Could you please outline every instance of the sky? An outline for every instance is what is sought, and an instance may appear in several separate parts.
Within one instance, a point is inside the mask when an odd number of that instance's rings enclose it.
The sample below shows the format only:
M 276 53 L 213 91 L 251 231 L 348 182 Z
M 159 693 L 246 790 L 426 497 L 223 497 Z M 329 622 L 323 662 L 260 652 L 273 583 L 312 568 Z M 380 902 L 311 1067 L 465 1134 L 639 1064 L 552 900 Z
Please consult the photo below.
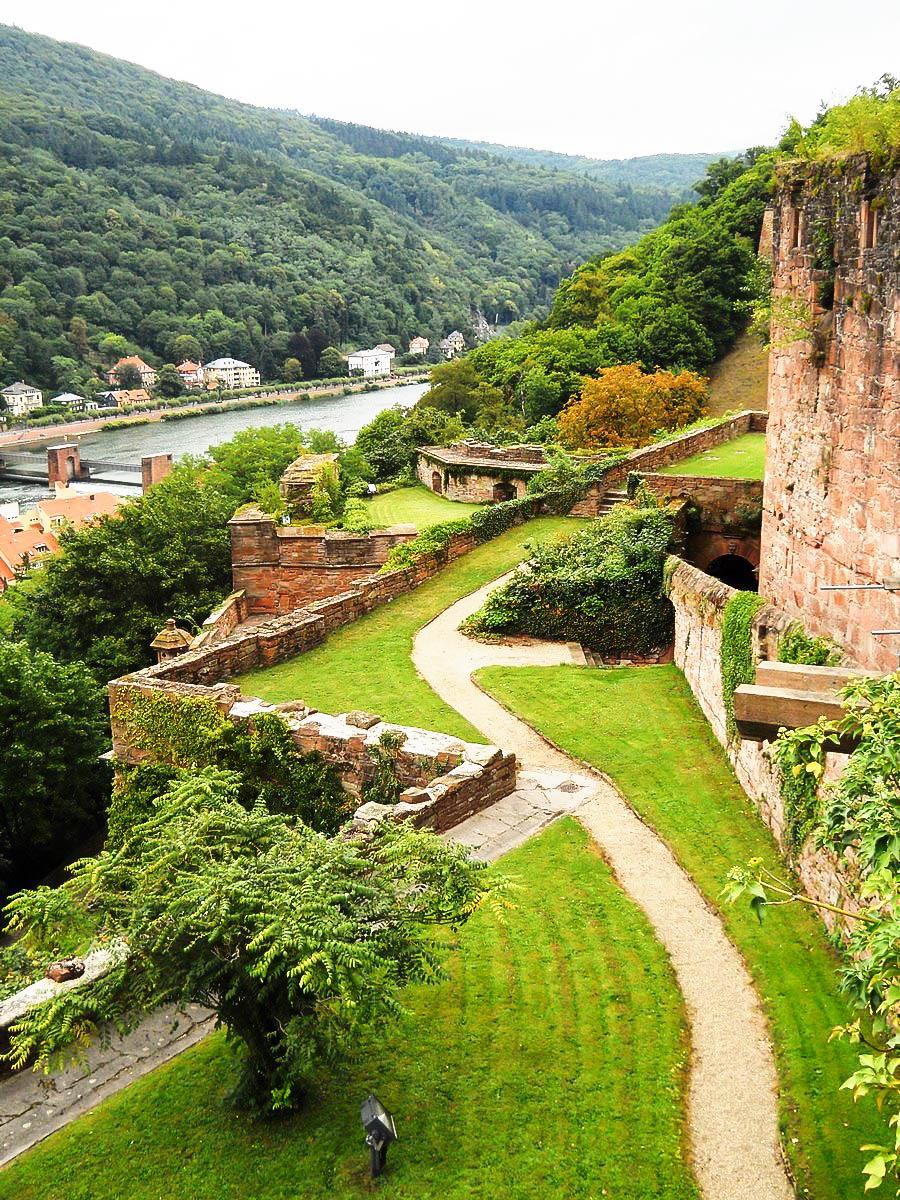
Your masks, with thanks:
M 838 102 L 886 72 L 900 76 L 900 3 L 896 0 L 869 0 L 862 6 L 839 0 L 630 0 L 575 3 L 570 0 L 472 2 L 415 5 L 394 0 L 293 2 L 210 0 L 117 0 L 0 0 L 0 21 L 88 46 L 239 100 L 411 132 L 497 142 L 606 158 L 663 152 L 726 151 L 776 141 L 792 115 L 808 124 L 823 101 Z

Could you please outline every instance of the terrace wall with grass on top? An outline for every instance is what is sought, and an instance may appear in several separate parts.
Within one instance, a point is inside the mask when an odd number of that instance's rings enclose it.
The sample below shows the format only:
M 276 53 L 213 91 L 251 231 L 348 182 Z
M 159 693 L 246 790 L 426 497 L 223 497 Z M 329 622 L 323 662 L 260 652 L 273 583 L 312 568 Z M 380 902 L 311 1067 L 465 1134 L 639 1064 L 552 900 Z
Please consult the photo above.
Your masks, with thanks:
M 854 882 L 830 851 L 816 849 L 809 838 L 799 847 L 790 846 L 779 769 L 771 758 L 768 744 L 731 736 L 722 674 L 723 626 L 727 604 L 738 593 L 732 588 L 673 555 L 667 562 L 667 591 L 675 611 L 675 662 L 683 673 L 717 740 L 723 747 L 739 781 L 772 832 L 808 895 L 826 903 L 855 909 Z M 762 601 L 749 626 L 749 656 L 753 664 L 763 659 L 777 659 L 779 638 L 793 623 L 788 614 Z M 836 779 L 846 762 L 846 755 L 830 753 L 826 757 L 825 782 Z
M 572 516 L 597 516 L 607 490 L 621 487 L 632 473 L 653 473 L 750 432 L 766 432 L 767 413 L 747 410 L 698 429 L 690 430 L 654 444 L 632 451 L 627 457 L 607 471 L 601 481 L 592 484 L 587 494 L 572 510 Z

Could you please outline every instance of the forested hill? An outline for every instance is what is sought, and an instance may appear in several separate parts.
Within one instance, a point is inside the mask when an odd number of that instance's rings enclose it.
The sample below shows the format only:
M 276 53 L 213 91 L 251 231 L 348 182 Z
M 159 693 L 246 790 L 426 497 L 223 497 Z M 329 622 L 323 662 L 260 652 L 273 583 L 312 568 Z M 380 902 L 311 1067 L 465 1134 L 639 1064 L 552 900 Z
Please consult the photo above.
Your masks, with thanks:
M 688 198 L 693 192 L 694 184 L 702 179 L 710 163 L 724 157 L 731 157 L 738 152 L 718 153 L 660 153 L 623 159 L 600 159 L 579 155 L 570 155 L 554 151 L 451 138 L 439 138 L 440 142 L 452 147 L 490 154 L 530 165 L 568 171 L 608 183 L 623 184 L 639 188 L 657 188 L 669 191 L 679 198 Z
M 308 375 L 326 343 L 404 342 L 418 332 L 435 340 L 454 327 L 466 328 L 474 308 L 503 323 L 546 306 L 560 277 L 592 254 L 624 246 L 663 219 L 673 200 L 666 190 L 602 184 L 565 172 L 499 161 L 489 154 L 241 104 L 90 50 L 0 25 L 0 374 L 74 390 L 100 365 L 109 333 L 120 335 L 153 363 L 171 361 L 177 335 L 193 334 L 204 357 L 229 353 L 258 364 L 264 377 L 276 377 L 286 356 L 300 357 Z

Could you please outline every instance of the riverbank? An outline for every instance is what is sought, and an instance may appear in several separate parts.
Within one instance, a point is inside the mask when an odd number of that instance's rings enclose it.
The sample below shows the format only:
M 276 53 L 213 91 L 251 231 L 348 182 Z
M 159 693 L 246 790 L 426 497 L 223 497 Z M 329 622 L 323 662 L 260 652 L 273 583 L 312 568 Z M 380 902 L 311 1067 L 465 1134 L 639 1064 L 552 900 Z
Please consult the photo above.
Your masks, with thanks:
M 57 441 L 61 438 L 77 438 L 90 434 L 115 431 L 131 426 L 161 422 L 166 419 L 186 420 L 229 412 L 243 411 L 255 408 L 291 405 L 308 398 L 342 397 L 372 390 L 371 381 L 365 380 L 355 384 L 329 385 L 322 387 L 299 387 L 293 392 L 266 392 L 253 396 L 246 396 L 224 401 L 218 404 L 206 398 L 193 404 L 124 414 L 120 416 L 105 415 L 101 417 L 69 421 L 37 429 L 21 428 L 0 432 L 0 445 L 13 446 L 23 449 L 40 447 Z M 382 390 L 419 384 L 427 380 L 429 371 L 412 375 L 392 376 L 378 382 L 374 390 Z

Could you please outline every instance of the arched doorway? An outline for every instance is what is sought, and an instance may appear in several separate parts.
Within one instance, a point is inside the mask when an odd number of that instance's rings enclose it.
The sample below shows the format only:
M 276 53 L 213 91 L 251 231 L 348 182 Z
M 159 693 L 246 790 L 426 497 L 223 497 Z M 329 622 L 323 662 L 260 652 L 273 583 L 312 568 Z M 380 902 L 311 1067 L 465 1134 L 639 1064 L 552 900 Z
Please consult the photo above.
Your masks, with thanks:
M 432 474 L 432 490 L 438 494 L 442 494 L 443 489 L 441 473 L 435 470 Z
M 516 498 L 516 489 L 514 484 L 504 481 L 500 481 L 495 484 L 493 488 L 493 501 L 497 503 L 511 500 Z
M 72 482 L 76 477 L 76 464 L 74 455 L 68 455 L 65 461 L 65 468 L 67 480 Z
M 746 558 L 740 555 L 732 553 L 727 553 L 712 560 L 705 569 L 707 573 L 734 588 L 744 591 L 758 591 L 758 581 L 757 574 L 751 562 Z

